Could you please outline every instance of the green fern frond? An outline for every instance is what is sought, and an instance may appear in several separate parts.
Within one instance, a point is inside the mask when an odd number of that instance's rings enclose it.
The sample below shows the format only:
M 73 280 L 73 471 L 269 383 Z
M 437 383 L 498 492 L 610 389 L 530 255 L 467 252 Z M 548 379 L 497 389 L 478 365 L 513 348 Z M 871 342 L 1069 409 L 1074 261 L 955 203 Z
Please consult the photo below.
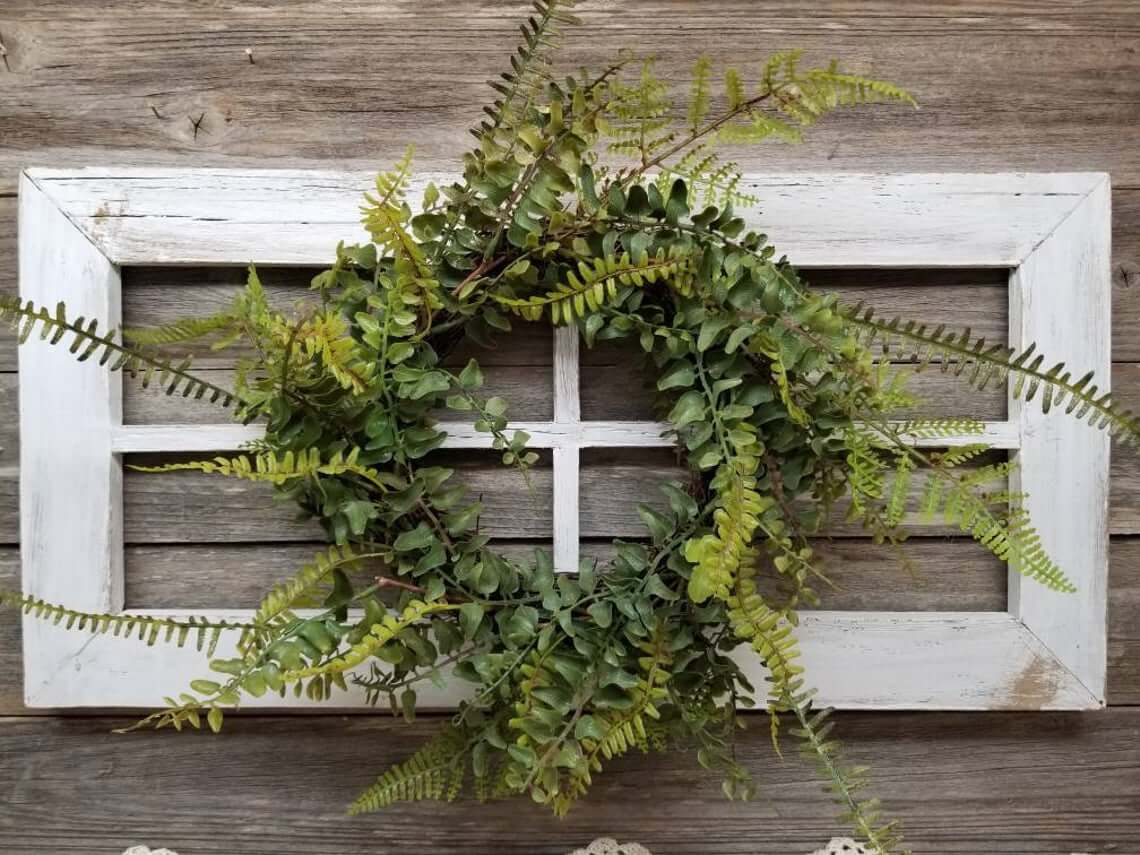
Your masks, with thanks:
M 902 843 L 897 821 L 883 822 L 880 801 L 876 798 L 864 798 L 859 794 L 868 787 L 865 771 L 862 767 L 849 766 L 843 759 L 838 741 L 830 738 L 833 722 L 829 721 L 830 709 L 814 710 L 810 705 L 810 699 L 794 698 L 790 706 L 799 726 L 792 729 L 792 733 L 800 739 L 804 756 L 818 767 L 835 801 L 842 809 L 841 819 L 852 826 L 858 838 L 879 855 L 889 855 Z
M 775 499 L 757 493 L 755 474 L 758 461 L 752 456 L 742 456 L 723 463 L 710 483 L 719 504 L 713 515 L 715 531 L 685 542 L 684 557 L 694 566 L 688 585 L 688 596 L 699 604 L 712 596 L 725 600 L 730 596 L 740 568 L 751 565 L 756 560 L 756 552 L 751 544 L 761 521 L 761 516 L 775 506 Z
M 246 286 L 235 298 L 233 312 L 235 316 L 247 322 L 254 328 L 263 329 L 268 327 L 274 315 L 269 304 L 263 285 L 254 266 L 249 265 Z
M 260 602 L 254 616 L 255 624 L 266 624 L 292 608 L 300 598 L 306 595 L 316 586 L 326 581 L 331 573 L 338 568 L 355 565 L 361 560 L 361 556 L 357 555 L 349 545 L 337 546 L 333 545 L 326 551 L 315 554 L 313 561 L 301 567 L 293 577 L 271 589 Z
M 163 346 L 197 340 L 214 334 L 232 332 L 236 319 L 231 309 L 205 317 L 199 318 L 186 318 L 167 324 L 153 327 L 124 329 L 122 333 L 124 341 L 136 346 Z
M 825 114 L 840 107 L 889 100 L 915 103 L 909 93 L 889 83 L 842 72 L 834 62 L 826 68 L 799 69 L 800 52 L 774 54 L 763 66 L 757 94 L 747 95 L 739 70 L 730 67 L 725 74 L 725 95 L 727 111 L 707 122 L 707 66 L 699 64 L 695 70 L 686 139 L 664 147 L 667 155 L 655 156 L 642 154 L 643 163 L 660 167 L 664 174 L 683 178 L 711 204 L 756 204 L 757 198 L 737 190 L 742 178 L 737 164 L 721 161 L 715 150 L 716 142 L 734 145 L 759 143 L 774 138 L 795 143 L 802 139 L 802 128 L 812 124 Z M 636 149 L 629 142 L 633 134 L 625 134 L 621 150 L 631 154 Z M 671 164 L 666 161 L 670 155 L 679 155 L 680 159 Z
M 729 604 L 729 620 L 736 636 L 748 643 L 761 659 L 767 669 L 770 686 L 768 706 L 771 718 L 773 743 L 778 745 L 779 713 L 792 713 L 800 724 L 792 733 L 801 739 L 805 754 L 824 771 L 834 798 L 843 810 L 842 818 L 858 830 L 862 838 L 878 848 L 879 853 L 889 853 L 897 841 L 892 827 L 879 825 L 877 803 L 861 801 L 854 796 L 863 785 L 861 769 L 847 767 L 839 761 L 836 745 L 826 739 L 830 727 L 819 728 L 828 711 L 813 714 L 811 708 L 812 691 L 805 689 L 803 677 L 804 667 L 798 663 L 800 652 L 792 623 L 781 612 L 771 609 L 756 589 L 754 565 L 742 569 Z
M 739 70 L 733 67 L 728 67 L 725 72 L 724 84 L 725 99 L 730 110 L 735 110 L 743 106 L 748 100 Z
M 756 565 L 751 562 L 742 565 L 727 601 L 729 621 L 735 636 L 751 646 L 767 667 L 776 696 L 790 692 L 799 686 L 803 669 L 796 661 L 800 655 L 793 627 L 782 612 L 772 609 L 759 592 L 756 585 Z
M 939 452 L 935 452 L 930 455 L 931 459 L 938 465 L 944 468 L 952 468 L 970 461 L 991 450 L 989 444 L 979 443 L 973 443 Z
M 668 698 L 667 685 L 671 677 L 671 668 L 674 658 L 662 626 L 658 627 L 651 638 L 636 645 L 640 652 L 637 661 L 642 677 L 633 692 L 632 706 L 607 723 L 604 736 L 595 742 L 585 744 L 589 767 L 600 771 L 599 755 L 608 760 L 622 755 L 635 747 L 648 751 L 649 741 L 645 719 L 658 720 L 661 716 L 660 708 Z
M 981 468 L 962 477 L 938 468 L 929 474 L 920 503 L 923 514 L 929 518 L 938 515 L 970 536 L 1015 571 L 1056 591 L 1073 593 L 1077 588 L 1043 548 L 1040 536 L 1023 508 L 1014 505 L 1004 517 L 994 510 L 988 497 L 977 492 L 979 485 L 1004 477 L 1012 465 L 1008 463 Z
M 345 651 L 318 663 L 286 671 L 281 675 L 284 683 L 288 684 L 325 675 L 340 674 L 353 669 L 375 654 L 380 648 L 391 641 L 401 632 L 429 615 L 440 612 L 457 610 L 458 606 L 439 601 L 431 603 L 412 599 L 398 615 L 388 614 L 373 626 L 361 640 L 349 646 Z
M 315 555 L 313 561 L 302 566 L 293 577 L 273 587 L 260 602 L 254 616 L 254 627 L 243 633 L 238 646 L 243 655 L 248 655 L 264 648 L 275 640 L 277 630 L 292 623 L 296 618 L 292 610 L 302 598 L 311 596 L 314 590 L 328 581 L 337 570 L 357 565 L 362 558 L 349 545 L 335 546 Z
M 985 423 L 977 419 L 959 418 L 926 418 L 909 420 L 897 423 L 895 428 L 899 434 L 910 439 L 940 439 L 968 435 L 982 435 L 985 430 Z
M 171 361 L 116 342 L 114 330 L 102 334 L 98 332 L 98 321 L 81 316 L 73 320 L 68 319 L 64 302 L 58 303 L 54 314 L 30 301 L 23 303 L 18 297 L 0 297 L 0 320 L 9 320 L 16 331 L 19 343 L 24 344 L 38 327 L 41 339 L 55 346 L 71 334 L 70 351 L 80 363 L 96 356 L 100 365 L 104 365 L 111 371 L 120 371 L 141 378 L 141 385 L 145 388 L 156 381 L 168 396 L 180 392 L 183 397 L 208 398 L 210 402 L 228 406 L 236 399 L 234 393 L 189 373 L 190 359 L 186 358 L 176 364 Z
M 828 67 L 800 71 L 799 64 L 802 50 L 775 54 L 765 64 L 762 75 L 764 91 L 771 94 L 777 110 L 802 126 L 808 126 L 824 115 L 838 108 L 882 101 L 898 101 L 918 106 L 911 94 L 893 84 L 840 71 L 834 60 Z
M 556 815 L 564 817 L 575 801 L 586 793 L 592 782 L 592 774 L 602 771 L 602 760 L 610 760 L 636 749 L 646 752 L 652 749 L 661 750 L 664 746 L 664 739 L 651 737 L 650 730 L 662 717 L 661 709 L 670 699 L 668 684 L 672 676 L 671 668 L 675 657 L 663 624 L 659 624 L 649 639 L 637 643 L 637 664 L 641 675 L 637 685 L 631 689 L 628 708 L 608 714 L 596 710 L 590 717 L 601 732 L 600 736 L 582 736 L 580 742 L 585 761 L 576 765 L 557 792 L 547 794 Z
M 692 80 L 690 94 L 690 100 L 687 115 L 687 124 L 691 132 L 697 132 L 708 115 L 710 104 L 710 77 L 711 61 L 707 55 L 702 55 L 695 61 L 692 72 Z
M 290 333 L 290 337 L 309 357 L 318 356 L 327 371 L 335 378 L 342 388 L 360 395 L 367 389 L 375 373 L 375 362 L 349 334 L 347 322 L 340 314 L 333 312 L 324 312 L 313 318 L 305 320 Z
M 664 280 L 675 290 L 684 293 L 691 287 L 695 269 L 692 255 L 679 251 L 667 252 L 661 249 L 651 258 L 646 255 L 634 262 L 626 252 L 619 256 L 597 257 L 591 266 L 584 261 L 579 263 L 577 273 L 569 271 L 557 290 L 525 298 L 517 298 L 491 294 L 496 302 L 528 320 L 539 320 L 546 310 L 553 324 L 569 324 L 591 312 L 597 311 L 604 305 L 617 299 L 619 286 L 638 287 Z
M 853 511 L 859 516 L 864 512 L 868 503 L 882 498 L 884 493 L 885 477 L 889 468 L 882 456 L 880 447 L 866 431 L 855 428 L 844 431 L 843 440 L 846 449 L 847 479 L 850 488 Z
M 836 743 L 828 738 L 831 726 L 826 720 L 829 710 L 813 711 L 811 707 L 812 692 L 804 688 L 803 667 L 798 662 L 800 652 L 791 622 L 780 612 L 770 608 L 755 586 L 756 567 L 750 564 L 742 566 L 729 601 L 729 620 L 736 636 L 750 645 L 767 667 L 770 685 L 769 705 L 774 729 L 778 726 L 777 713 L 786 712 L 794 715 L 798 725 L 792 732 L 801 740 L 805 755 L 822 770 L 834 799 L 843 811 L 842 818 L 853 826 L 861 838 L 883 855 L 892 852 L 899 843 L 896 823 L 881 823 L 878 800 L 863 800 L 857 795 L 866 785 L 863 770 L 843 763 Z
M 224 716 L 223 708 L 216 702 L 204 702 L 187 693 L 182 693 L 178 699 L 166 698 L 166 708 L 154 712 L 130 726 L 116 729 L 114 733 L 123 734 L 148 727 L 158 730 L 170 727 L 180 732 L 187 726 L 200 730 L 204 719 L 212 732 L 220 732 Z M 226 696 L 226 703 L 236 703 L 236 694 L 228 686 L 223 692 Z
M 900 527 L 910 504 L 910 492 L 911 476 L 915 466 L 912 450 L 901 444 L 893 449 L 884 446 L 878 436 L 861 427 L 852 426 L 845 431 L 843 438 L 847 452 L 845 460 L 847 467 L 846 475 L 850 498 L 846 520 L 860 522 L 876 544 L 889 544 L 897 548 L 907 539 L 907 532 Z M 899 550 L 899 556 L 905 565 L 910 566 L 905 554 Z M 893 431 L 891 437 L 901 443 L 901 434 Z M 887 460 L 892 449 L 894 453 L 893 464 Z
M 510 69 L 489 84 L 497 96 L 490 105 L 484 109 L 488 117 L 470 132 L 480 141 L 484 155 L 492 157 L 511 151 L 518 141 L 513 129 L 523 121 L 544 85 L 550 78 L 551 53 L 557 48 L 562 26 L 578 24 L 578 19 L 568 11 L 574 7 L 576 0 L 534 0 L 533 4 L 536 14 L 520 27 L 523 40 L 510 59 Z
M 909 391 L 906 386 L 911 378 L 911 373 L 898 370 L 894 364 L 887 362 L 877 362 L 870 367 L 868 377 L 869 387 L 864 406 L 883 414 L 889 414 L 906 409 L 914 409 L 920 405 L 919 397 Z M 920 422 L 925 420 L 914 420 Z
M 915 468 L 915 464 L 912 458 L 907 453 L 898 453 L 891 486 L 886 498 L 886 508 L 884 516 L 884 522 L 889 529 L 897 528 L 902 522 L 909 503 L 909 490 L 911 482 L 911 475 Z
M 717 139 L 731 145 L 754 144 L 773 138 L 796 144 L 803 141 L 802 131 L 794 125 L 779 118 L 757 110 L 749 118 L 748 122 L 740 122 L 727 125 L 718 133 Z
M 413 147 L 409 145 L 404 154 L 391 171 L 380 173 L 376 178 L 376 194 L 365 194 L 366 205 L 361 208 L 363 216 L 362 222 L 377 246 L 396 257 L 398 265 L 401 261 L 410 268 L 416 277 L 427 283 L 434 283 L 434 272 L 428 263 L 424 252 L 410 231 L 411 210 L 405 199 L 410 180 Z
M 157 643 L 172 643 L 181 649 L 193 635 L 195 647 L 200 651 L 204 649 L 211 655 L 223 631 L 251 631 L 257 628 L 256 624 L 221 621 L 192 616 L 176 619 L 126 612 L 116 614 L 78 611 L 17 592 L 0 589 L 0 606 L 7 606 L 69 630 L 84 631 L 97 635 L 110 634 L 117 637 L 129 638 L 133 637 L 151 646 Z
M 161 473 L 179 471 L 196 471 L 253 481 L 271 483 L 279 486 L 296 479 L 352 474 L 363 477 L 386 490 L 391 477 L 357 462 L 360 450 L 356 447 L 346 455 L 338 451 L 323 461 L 317 448 L 299 452 L 287 451 L 281 454 L 270 452 L 253 455 L 241 455 L 229 458 L 220 456 L 210 460 L 171 463 L 154 466 L 131 465 L 133 470 L 149 473 Z
M 675 178 L 683 179 L 691 188 L 691 198 L 696 200 L 698 193 L 703 194 L 703 201 L 711 205 L 749 207 L 759 202 L 758 196 L 737 189 L 744 176 L 735 162 L 723 161 L 713 149 L 710 142 L 697 144 L 688 149 L 675 163 L 661 165 L 662 184 L 669 183 Z
M 638 157 L 643 166 L 647 166 L 654 156 L 675 140 L 676 135 L 671 129 L 672 122 L 669 116 L 672 106 L 668 86 L 656 76 L 653 70 L 654 61 L 651 57 L 643 62 L 640 76 L 636 84 L 630 85 L 617 81 L 611 86 L 611 99 L 607 106 L 606 119 L 601 126 L 605 134 L 611 138 L 609 146 L 611 151 Z M 707 85 L 703 107 L 707 110 Z
M 429 800 L 442 801 L 454 801 L 462 788 L 467 761 L 471 751 L 471 745 L 462 731 L 450 723 L 406 760 L 393 766 L 382 774 L 374 783 L 361 793 L 348 809 L 350 816 L 380 810 L 398 802 L 409 802 Z
M 963 379 L 974 388 L 982 390 L 991 382 L 1004 383 L 1011 378 L 1010 391 L 1015 397 L 1031 403 L 1040 391 L 1042 412 L 1063 407 L 1065 413 L 1107 432 L 1118 441 L 1127 445 L 1140 445 L 1140 419 L 1129 410 L 1115 403 L 1110 392 L 1101 393 L 1091 371 L 1075 380 L 1062 361 L 1044 370 L 1045 358 L 1032 343 L 1019 353 L 1003 344 L 987 344 L 986 339 L 973 336 L 970 330 L 948 331 L 943 324 L 934 327 L 897 318 L 887 321 L 875 319 L 872 309 L 859 305 L 844 308 L 844 315 L 866 348 L 879 341 L 884 355 L 893 352 L 923 367 L 937 361 L 943 371 Z
M 833 61 L 827 69 L 812 69 L 805 73 L 801 79 L 816 86 L 817 93 L 826 97 L 829 105 L 833 99 L 836 104 L 850 106 L 886 101 L 897 101 L 917 107 L 917 101 L 911 93 L 889 82 L 847 73 L 839 71 L 838 63 Z

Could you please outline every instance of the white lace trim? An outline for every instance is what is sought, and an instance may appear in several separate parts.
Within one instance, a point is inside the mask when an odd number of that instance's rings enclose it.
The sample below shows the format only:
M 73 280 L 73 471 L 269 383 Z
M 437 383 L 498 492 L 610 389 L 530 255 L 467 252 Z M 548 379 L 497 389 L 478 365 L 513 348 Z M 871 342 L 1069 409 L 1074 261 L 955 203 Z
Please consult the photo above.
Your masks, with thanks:
M 568 855 L 652 855 L 648 849 L 638 843 L 628 843 L 620 844 L 612 838 L 600 838 L 585 848 L 576 850 Z M 869 855 L 868 849 L 849 838 L 833 838 L 825 848 L 818 850 L 810 855 Z
M 640 844 L 634 843 L 619 844 L 614 838 L 600 838 L 585 848 L 576 850 L 569 855 L 653 855 L 650 851 Z M 868 855 L 867 849 L 848 838 L 836 838 L 831 841 L 826 848 L 818 850 L 810 855 Z M 152 850 L 145 846 L 134 846 L 124 851 L 123 855 L 177 855 L 177 853 L 165 848 Z
M 613 838 L 600 838 L 585 848 L 576 850 L 568 855 L 653 855 L 650 851 L 640 844 L 634 843 L 619 844 Z M 870 850 L 850 838 L 834 838 L 824 847 L 808 855 L 871 855 Z M 1085 853 L 1073 853 L 1073 855 L 1085 855 Z M 163 853 L 153 853 L 153 855 L 163 855 Z
M 650 851 L 640 844 L 634 843 L 619 844 L 613 838 L 600 838 L 585 848 L 576 850 L 568 855 L 653 855 Z M 809 855 L 869 855 L 868 849 L 849 838 L 833 838 L 825 848 L 817 850 Z M 152 850 L 145 846 L 133 846 L 123 852 L 123 855 L 179 855 L 174 851 L 164 848 Z M 1074 855 L 1085 855 L 1085 853 L 1074 853 Z
M 584 849 L 575 850 L 571 855 L 651 855 L 649 850 L 637 843 L 630 843 L 620 844 L 612 838 L 601 838 L 596 840 Z
M 811 855 L 868 855 L 868 850 L 863 846 L 850 838 L 833 838 L 829 843 L 826 848 L 818 850 Z

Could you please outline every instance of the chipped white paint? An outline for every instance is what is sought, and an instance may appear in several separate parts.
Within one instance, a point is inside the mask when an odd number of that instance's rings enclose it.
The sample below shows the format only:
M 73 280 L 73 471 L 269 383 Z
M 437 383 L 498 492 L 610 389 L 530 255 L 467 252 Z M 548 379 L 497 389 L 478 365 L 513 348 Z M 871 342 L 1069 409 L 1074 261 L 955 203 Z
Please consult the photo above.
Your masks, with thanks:
M 111 446 L 114 453 L 188 452 L 231 451 L 265 435 L 261 425 L 227 425 L 175 424 L 147 425 L 131 424 L 115 426 L 112 431 Z M 672 447 L 675 441 L 666 433 L 672 428 L 666 423 L 653 422 L 592 420 L 576 423 L 538 422 L 510 422 L 509 429 L 526 431 L 530 435 L 529 448 L 545 449 L 571 445 L 583 448 L 643 447 Z M 916 447 L 945 448 L 981 442 L 997 449 L 1017 449 L 1020 443 L 1019 426 L 1013 422 L 990 422 L 984 424 L 981 433 L 962 434 L 934 439 L 924 438 L 914 441 Z M 454 449 L 485 449 L 489 442 L 487 433 L 476 431 L 470 423 L 444 421 L 439 424 L 448 434 L 442 447 Z
M 1106 680 L 1109 468 L 1110 441 L 1107 435 L 1071 418 L 1043 414 L 1038 401 L 1023 403 L 1010 398 L 1008 415 L 1019 422 L 1022 441 L 1018 455 L 1020 467 L 1010 486 L 1028 493 L 1026 505 L 1036 526 L 1044 533 L 1049 553 L 1062 568 L 1077 575 L 1078 592 L 1060 597 L 1012 572 L 1009 579 L 1009 608 L 1081 683 L 1103 700 Z M 1020 350 L 1033 342 L 1052 361 L 1041 365 L 1046 370 L 1063 358 L 1076 379 L 1093 369 L 1102 392 L 1108 392 L 1111 373 L 1110 328 L 1111 303 L 1110 242 L 1110 188 L 1107 178 L 1097 184 L 1026 258 L 1010 279 L 1010 345 Z
M 553 559 L 556 572 L 576 572 L 579 564 L 579 476 L 581 443 L 577 440 L 582 427 L 581 418 L 579 376 L 579 335 L 576 327 L 564 327 L 555 329 L 553 354 L 554 390 L 553 405 L 554 427 L 566 431 L 553 441 Z M 642 429 L 646 435 L 653 430 L 651 425 Z M 661 444 L 655 440 L 646 445 Z
M 37 333 L 19 351 L 20 489 L 22 584 L 28 594 L 90 611 L 117 611 L 123 607 L 123 563 L 120 460 L 109 453 L 110 431 L 121 422 L 121 382 L 93 360 L 79 365 L 67 349 L 42 342 Z M 22 175 L 19 200 L 19 277 L 22 296 L 53 308 L 57 300 L 66 297 L 71 313 L 99 319 L 102 327 L 119 325 L 119 267 L 70 223 L 57 202 Z M 82 656 L 87 638 L 79 634 L 63 637 L 40 620 L 23 617 L 25 695 L 30 706 L 38 704 L 55 677 L 70 670 L 73 662 Z
M 802 612 L 799 632 L 805 669 L 819 692 L 819 702 L 847 709 L 991 710 L 996 709 L 1080 709 L 1096 705 L 1094 697 L 1057 662 L 1052 652 L 1014 617 L 1004 613 L 951 612 L 821 612 Z M 142 707 L 155 704 L 162 696 L 183 692 L 189 679 L 207 674 L 202 655 L 193 648 L 158 647 L 140 650 L 137 643 L 100 635 L 84 646 L 82 667 L 66 671 L 66 694 L 61 691 L 54 706 L 78 706 L 77 698 L 90 705 Z M 466 683 L 450 679 L 443 688 L 426 682 L 416 690 L 422 709 L 454 707 L 464 696 Z M 336 705 L 268 695 L 242 702 L 251 707 L 349 707 L 363 704 L 362 694 L 352 686 Z M 750 650 L 743 647 L 738 661 L 754 685 L 764 685 L 764 670 Z M 178 618 L 202 613 L 167 609 L 139 609 L 134 613 Z M 249 619 L 248 610 L 213 610 L 210 617 L 232 620 Z M 218 645 L 218 657 L 233 653 L 232 641 Z M 66 638 L 66 631 L 52 626 L 50 632 Z
M 1060 595 L 1011 578 L 1009 613 L 805 612 L 799 632 L 806 664 L 824 702 L 849 709 L 1078 709 L 1103 705 L 1105 644 L 1107 443 L 1103 435 L 1011 402 L 1009 421 L 987 423 L 982 440 L 1018 452 L 1044 542 L 1082 589 L 1077 595 Z M 801 267 L 1003 266 L 1015 269 L 1011 281 L 1011 344 L 1036 340 L 1043 352 L 1107 379 L 1109 368 L 1108 176 L 1084 173 L 1048 175 L 755 175 L 747 180 L 763 201 L 748 225 L 766 232 Z M 112 323 L 118 320 L 119 266 L 126 264 L 323 264 L 337 240 L 359 236 L 358 198 L 372 177 L 361 173 L 229 170 L 30 170 L 20 181 L 20 274 L 22 295 L 51 306 L 56 300 Z M 121 490 L 119 455 L 130 452 L 231 450 L 261 434 L 257 425 L 122 425 L 118 386 L 97 365 L 76 365 L 68 354 L 34 343 L 21 351 L 22 534 L 25 589 L 84 609 L 122 609 Z M 26 699 L 29 706 L 147 706 L 183 689 L 187 680 L 204 672 L 201 657 L 194 649 L 144 648 L 112 637 L 87 638 L 29 620 L 25 626 Z M 554 450 L 555 559 L 560 570 L 577 567 L 578 458 L 582 447 L 670 446 L 665 424 L 580 420 L 576 335 L 555 332 L 555 408 L 552 422 L 511 424 L 531 434 L 531 446 Z M 448 448 L 486 448 L 489 438 L 465 424 L 446 423 Z M 452 706 L 459 696 L 427 688 L 422 701 L 429 706 Z M 744 655 L 741 663 L 759 685 L 764 675 L 754 656 Z M 249 611 L 213 610 L 212 618 L 248 619 Z M 305 706 L 303 701 L 262 698 L 254 705 Z M 965 435 L 937 445 L 978 441 Z
M 1087 173 L 1025 174 L 823 174 L 747 175 L 743 186 L 760 197 L 759 211 L 748 212 L 750 226 L 769 233 L 779 249 L 803 267 L 1016 267 L 1104 176 Z M 82 231 L 93 236 L 120 264 L 233 264 L 256 260 L 262 264 L 307 264 L 331 262 L 337 241 L 367 240 L 358 216 L 361 193 L 374 185 L 374 174 L 361 172 L 217 169 L 86 168 L 65 170 L 33 169 L 27 173 L 53 197 Z M 413 197 L 431 180 L 448 181 L 455 175 L 423 173 L 413 184 Z

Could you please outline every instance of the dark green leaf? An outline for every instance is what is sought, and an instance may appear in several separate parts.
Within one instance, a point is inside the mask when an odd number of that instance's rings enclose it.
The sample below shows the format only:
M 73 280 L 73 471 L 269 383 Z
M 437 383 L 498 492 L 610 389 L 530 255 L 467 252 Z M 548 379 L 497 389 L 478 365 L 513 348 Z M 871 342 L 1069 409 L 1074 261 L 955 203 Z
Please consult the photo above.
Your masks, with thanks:
M 471 390 L 476 389 L 482 386 L 484 382 L 484 375 L 477 361 L 471 358 L 459 375 L 458 379 L 461 387 L 466 390 Z
M 695 381 L 695 372 L 693 366 L 686 362 L 679 362 L 658 380 L 658 389 L 663 391 L 674 388 L 692 386 Z
M 423 549 L 433 544 L 436 539 L 434 532 L 426 523 L 421 523 L 414 529 L 401 533 L 396 539 L 393 545 L 397 551 L 405 552 Z
M 483 618 L 484 612 L 484 608 L 481 604 L 473 602 L 468 602 L 460 606 L 460 624 L 463 630 L 464 636 L 468 639 L 473 638 Z
M 593 603 L 588 609 L 588 613 L 597 625 L 604 629 L 609 627 L 612 623 L 613 614 L 611 604 L 607 601 L 604 600 Z

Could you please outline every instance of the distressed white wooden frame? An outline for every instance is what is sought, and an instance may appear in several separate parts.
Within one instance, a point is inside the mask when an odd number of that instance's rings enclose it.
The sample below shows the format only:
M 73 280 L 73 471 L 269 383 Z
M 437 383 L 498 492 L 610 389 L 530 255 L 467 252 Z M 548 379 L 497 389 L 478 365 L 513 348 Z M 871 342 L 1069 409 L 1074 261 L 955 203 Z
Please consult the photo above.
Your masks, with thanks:
M 1082 709 L 1102 706 L 1105 688 L 1108 442 L 1104 434 L 1010 399 L 1008 419 L 986 424 L 986 440 L 1020 457 L 1020 483 L 1047 548 L 1078 585 L 1077 594 L 1057 594 L 1010 574 L 1007 612 L 805 612 L 800 631 L 804 662 L 823 702 L 847 709 Z M 1007 267 L 1010 277 L 1010 345 L 1019 348 L 1035 340 L 1042 351 L 1079 371 L 1094 370 L 1106 389 L 1110 370 L 1109 180 L 1103 173 L 1069 174 L 753 175 L 747 182 L 763 201 L 748 225 L 762 230 L 801 267 Z M 322 265 L 339 239 L 366 238 L 358 223 L 358 201 L 372 176 L 360 173 L 260 170 L 83 169 L 26 171 L 21 177 L 18 210 L 21 296 L 49 306 L 65 299 L 71 312 L 119 324 L 121 265 Z M 24 588 L 29 594 L 89 611 L 123 611 L 121 455 L 128 452 L 230 450 L 256 435 L 256 429 L 231 425 L 123 426 L 120 379 L 91 364 L 77 365 L 66 350 L 32 342 L 20 350 L 21 528 Z M 183 689 L 188 678 L 206 673 L 198 652 L 87 635 L 24 619 L 25 697 L 29 707 L 146 706 Z M 531 432 L 533 446 L 554 449 L 555 560 L 562 571 L 577 567 L 578 454 L 581 447 L 667 445 L 659 423 L 581 422 L 578 401 L 577 337 L 562 331 L 555 335 L 553 422 L 515 425 Z M 450 447 L 479 447 L 487 438 L 461 424 L 449 428 Z M 427 690 L 422 704 L 453 705 L 457 690 Z M 763 666 L 746 654 L 744 667 L 759 682 Z M 209 616 L 243 619 L 248 610 L 211 610 Z M 269 697 L 251 703 L 284 706 L 305 703 Z M 186 613 L 168 609 L 145 611 L 174 616 Z

